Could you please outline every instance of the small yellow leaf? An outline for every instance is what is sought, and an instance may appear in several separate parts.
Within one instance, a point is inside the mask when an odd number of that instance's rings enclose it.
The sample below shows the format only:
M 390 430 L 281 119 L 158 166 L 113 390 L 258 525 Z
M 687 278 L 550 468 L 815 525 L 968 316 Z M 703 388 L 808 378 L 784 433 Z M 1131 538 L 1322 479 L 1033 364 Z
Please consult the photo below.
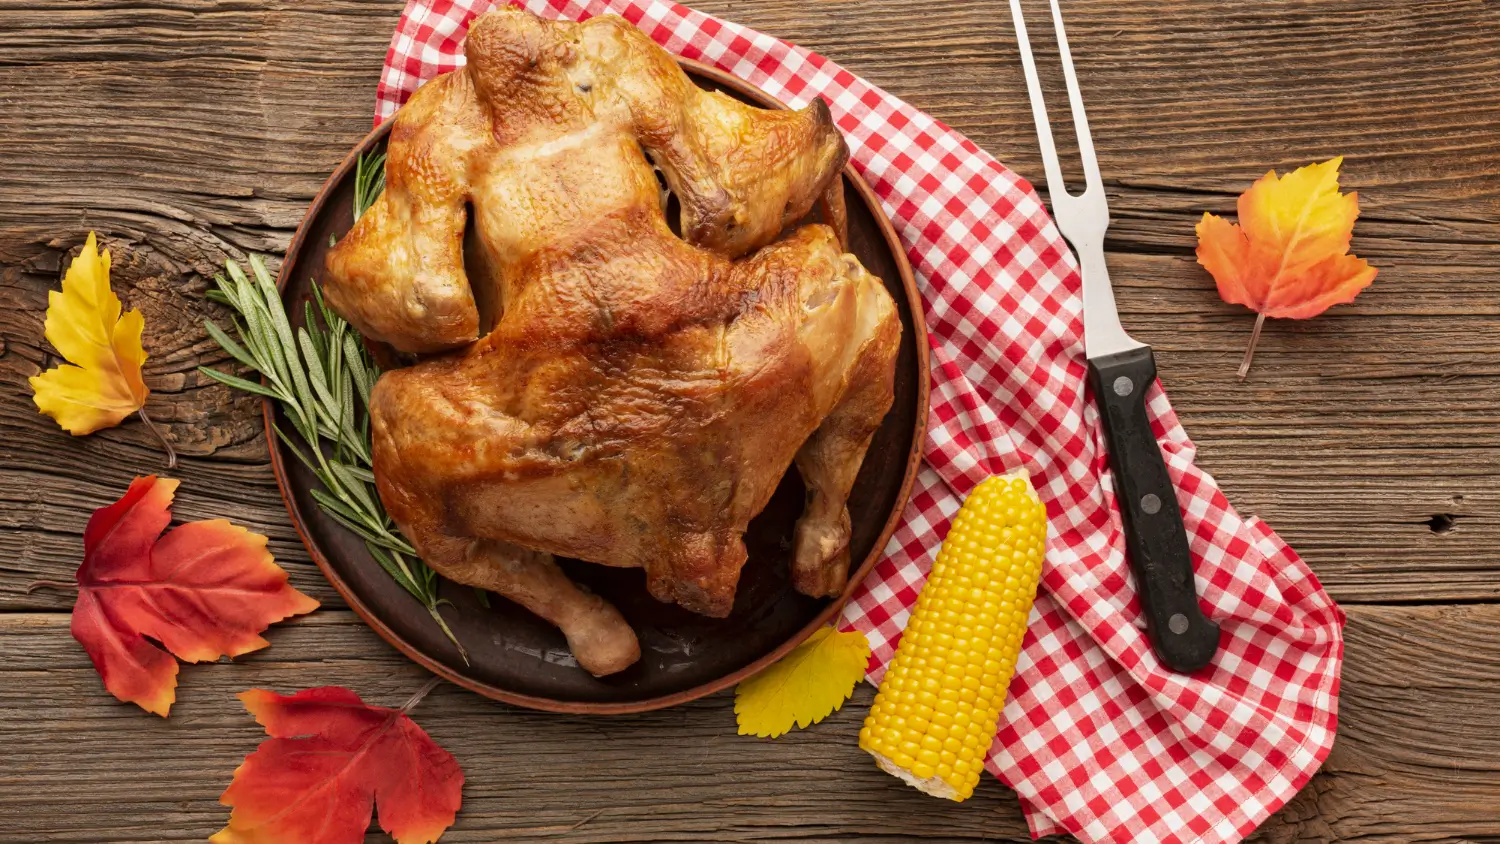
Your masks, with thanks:
M 116 425 L 143 406 L 148 392 L 140 372 L 146 356 L 140 340 L 145 322 L 137 309 L 121 314 L 122 304 L 109 286 L 110 252 L 97 250 L 95 235 L 91 232 L 81 253 L 70 264 L 60 291 L 50 291 L 44 336 L 68 362 L 29 379 L 37 408 L 75 436 Z
M 774 738 L 787 732 L 794 726 L 803 728 L 820 721 L 839 709 L 865 674 L 870 648 L 865 636 L 858 631 L 838 632 L 831 626 L 819 630 L 775 664 L 737 685 L 735 707 L 740 734 Z

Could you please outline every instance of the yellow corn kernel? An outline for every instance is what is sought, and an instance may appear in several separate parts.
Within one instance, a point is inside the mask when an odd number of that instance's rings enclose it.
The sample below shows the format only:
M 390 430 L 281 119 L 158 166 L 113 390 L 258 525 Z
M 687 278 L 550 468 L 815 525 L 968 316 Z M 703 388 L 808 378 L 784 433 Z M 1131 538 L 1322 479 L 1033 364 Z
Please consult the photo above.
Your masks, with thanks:
M 1004 476 L 991 477 L 974 488 L 955 517 L 859 737 L 860 746 L 874 756 L 880 767 L 927 793 L 960 802 L 972 794 L 996 730 L 1036 592 L 1046 545 L 1046 511 L 1024 470 Z M 897 706 L 905 719 L 895 717 Z

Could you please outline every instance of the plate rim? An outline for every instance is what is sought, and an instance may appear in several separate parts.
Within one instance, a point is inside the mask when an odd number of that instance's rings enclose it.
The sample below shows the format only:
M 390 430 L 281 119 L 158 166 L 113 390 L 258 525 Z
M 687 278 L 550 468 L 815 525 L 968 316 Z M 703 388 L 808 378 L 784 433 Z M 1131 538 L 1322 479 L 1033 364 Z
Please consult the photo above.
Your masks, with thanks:
M 718 678 L 681 691 L 635 701 L 600 702 L 561 700 L 520 693 L 475 679 L 431 657 L 397 633 L 357 595 L 331 563 L 309 531 L 298 504 L 289 491 L 290 482 L 274 427 L 275 405 L 269 397 L 262 400 L 263 427 L 277 488 L 298 536 L 319 571 L 361 621 L 405 657 L 450 682 L 488 698 L 536 710 L 568 714 L 629 714 L 668 708 L 719 692 L 757 673 L 781 658 L 840 613 L 853 593 L 881 557 L 907 506 L 921 461 L 928 420 L 930 395 L 929 338 L 923 305 L 906 252 L 877 196 L 849 162 L 841 172 L 870 210 L 894 258 L 912 318 L 918 372 L 917 401 L 912 443 L 896 502 L 868 555 L 850 575 L 843 592 L 820 610 L 816 616 L 785 641 L 743 667 Z M 357 158 L 389 134 L 394 119 L 387 119 L 360 140 L 326 179 L 305 212 L 284 255 L 275 281 L 278 294 L 284 295 L 288 268 L 297 266 L 310 222 L 321 213 L 331 194 L 355 166 Z M 674 57 L 686 72 L 732 90 L 765 108 L 786 109 L 785 105 L 757 87 L 722 70 L 691 59 Z

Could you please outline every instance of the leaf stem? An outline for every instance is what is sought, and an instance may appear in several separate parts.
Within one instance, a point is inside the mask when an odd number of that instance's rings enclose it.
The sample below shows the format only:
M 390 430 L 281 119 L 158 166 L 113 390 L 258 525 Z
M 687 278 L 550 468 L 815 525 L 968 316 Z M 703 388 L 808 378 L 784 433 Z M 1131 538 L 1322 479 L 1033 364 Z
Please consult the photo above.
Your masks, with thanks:
M 146 413 L 143 405 L 137 412 L 146 425 L 162 444 L 167 456 L 167 469 L 175 469 L 178 464 L 176 452 L 161 430 Z
M 1261 331 L 1266 318 L 1264 313 L 1258 313 L 1249 343 L 1238 371 L 1238 378 L 1243 380 L 1249 371 Z
M 408 714 L 439 684 L 444 681 L 442 677 L 434 675 L 403 704 L 400 710 L 403 714 Z
M 452 631 L 446 622 L 441 616 L 438 609 L 438 601 L 427 606 L 428 611 L 451 642 L 457 647 L 458 651 L 466 666 L 470 664 L 469 657 L 465 648 Z
M 25 593 L 29 594 L 38 589 L 45 588 L 52 588 L 73 591 L 78 591 L 79 587 L 76 583 L 69 583 L 60 581 L 44 580 L 37 580 L 31 582 L 26 588 Z

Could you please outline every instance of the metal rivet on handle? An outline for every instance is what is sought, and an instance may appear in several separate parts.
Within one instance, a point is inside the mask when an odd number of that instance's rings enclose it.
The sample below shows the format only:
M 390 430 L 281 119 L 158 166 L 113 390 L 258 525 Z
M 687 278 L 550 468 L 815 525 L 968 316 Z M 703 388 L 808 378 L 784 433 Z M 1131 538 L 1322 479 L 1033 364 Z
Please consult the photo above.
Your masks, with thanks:
M 1113 383 L 1113 389 L 1116 394 L 1121 397 L 1129 396 L 1133 390 L 1133 383 L 1129 377 L 1123 376 L 1119 376 Z
M 1182 613 L 1178 613 L 1171 616 L 1168 623 L 1169 630 L 1174 634 L 1180 635 L 1186 632 L 1189 627 L 1189 620 Z
M 1148 514 L 1156 514 L 1161 509 L 1161 500 L 1157 495 L 1149 493 L 1141 498 L 1140 503 L 1141 509 Z

